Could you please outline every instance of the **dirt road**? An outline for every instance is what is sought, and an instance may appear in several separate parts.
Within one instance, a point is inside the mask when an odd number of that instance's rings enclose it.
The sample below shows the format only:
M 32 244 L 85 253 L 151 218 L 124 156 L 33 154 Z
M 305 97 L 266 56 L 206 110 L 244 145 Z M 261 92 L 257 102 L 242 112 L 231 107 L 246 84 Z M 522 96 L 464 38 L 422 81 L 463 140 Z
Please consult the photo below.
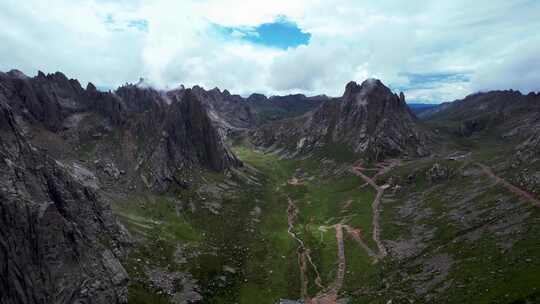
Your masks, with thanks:
M 372 186 L 376 191 L 376 195 L 372 203 L 372 237 L 377 246 L 380 258 L 387 255 L 387 251 L 384 245 L 380 239 L 380 202 L 385 189 L 389 186 L 386 185 L 378 186 L 375 181 L 377 177 L 386 173 L 395 167 L 399 165 L 399 160 L 391 160 L 384 163 L 379 164 L 378 167 L 379 169 L 372 179 L 361 171 L 367 170 L 360 165 L 353 166 L 353 171 L 359 176 L 368 184 Z
M 535 207 L 540 208 L 540 200 L 536 198 L 531 194 L 511 184 L 504 179 L 496 175 L 490 167 L 485 165 L 481 163 L 474 163 L 479 166 L 485 174 L 495 180 L 499 184 L 501 185 L 509 191 L 515 194 L 532 203 Z
M 336 275 L 334 281 L 326 288 L 323 287 L 320 276 L 314 263 L 312 262 L 309 249 L 305 247 L 304 243 L 294 232 L 294 223 L 299 212 L 297 207 L 292 200 L 288 197 L 288 233 L 300 244 L 297 251 L 301 277 L 301 294 L 306 304 L 336 304 L 338 295 L 343 285 L 345 275 L 346 265 L 344 242 L 343 237 L 343 229 L 346 229 L 349 234 L 367 253 L 375 262 L 379 259 L 387 255 L 386 249 L 380 238 L 379 209 L 380 202 L 383 194 L 388 185 L 378 186 L 374 180 L 379 176 L 386 173 L 394 167 L 399 165 L 399 160 L 392 160 L 379 164 L 376 169 L 365 169 L 360 166 L 354 166 L 353 171 L 365 181 L 365 182 L 376 190 L 376 195 L 372 203 L 372 225 L 373 239 L 377 246 L 378 250 L 378 254 L 371 250 L 364 241 L 361 236 L 361 231 L 343 223 L 339 223 L 329 227 L 334 227 L 336 231 L 336 238 L 338 250 L 337 254 L 338 260 Z M 310 298 L 307 291 L 309 283 L 307 273 L 308 261 L 316 273 L 316 285 L 322 289 L 315 297 Z M 363 173 L 366 170 L 378 170 L 372 179 Z M 353 201 L 348 201 L 341 210 L 347 210 Z M 291 180 L 289 184 L 298 184 L 296 180 Z
M 372 237 L 378 249 L 379 257 L 383 257 L 387 255 L 387 251 L 384 245 L 380 239 L 380 204 L 382 196 L 384 192 L 388 185 L 378 186 L 375 181 L 377 177 L 387 173 L 392 169 L 400 164 L 400 161 L 393 159 L 381 163 L 377 165 L 377 172 L 372 179 L 362 172 L 368 170 L 374 170 L 372 169 L 366 169 L 359 165 L 358 164 L 353 167 L 353 171 L 359 176 L 368 184 L 373 187 L 376 191 L 376 195 L 372 203 Z
M 309 283 L 309 278 L 307 275 L 307 265 L 306 260 L 311 265 L 316 275 L 315 284 L 320 288 L 325 288 L 322 284 L 322 280 L 317 267 L 312 260 L 310 253 L 310 249 L 306 247 L 304 243 L 296 234 L 293 230 L 296 219 L 299 211 L 296 205 L 292 199 L 288 197 L 288 206 L 287 210 L 288 224 L 288 231 L 289 235 L 299 243 L 297 250 L 298 260 L 300 270 L 302 291 L 301 289 L 302 297 L 307 298 L 307 287 Z
M 349 234 L 358 245 L 365 250 L 368 255 L 369 256 L 374 259 L 375 263 L 378 259 L 378 255 L 366 244 L 361 235 L 362 235 L 360 230 L 352 227 L 348 225 L 343 225 L 343 226 L 347 231 Z
M 338 247 L 338 265 L 337 270 L 336 277 L 334 281 L 328 289 L 321 292 L 315 297 L 311 299 L 306 299 L 305 304 L 336 304 L 338 294 L 341 289 L 342 288 L 346 269 L 345 253 L 343 237 L 343 224 L 336 224 L 335 226 L 337 243 Z

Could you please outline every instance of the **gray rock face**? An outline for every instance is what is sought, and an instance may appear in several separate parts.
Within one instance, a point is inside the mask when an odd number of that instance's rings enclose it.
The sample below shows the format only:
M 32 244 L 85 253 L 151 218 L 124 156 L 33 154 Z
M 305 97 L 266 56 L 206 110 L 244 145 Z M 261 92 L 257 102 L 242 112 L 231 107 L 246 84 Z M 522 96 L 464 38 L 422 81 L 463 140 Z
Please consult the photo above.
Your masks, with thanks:
M 169 94 L 139 85 L 124 85 L 113 93 L 98 92 L 93 84 L 89 84 L 84 90 L 76 80 L 69 80 L 61 73 L 46 75 L 42 73 L 33 78 L 23 76 L 20 72 L 0 73 L 0 88 L 6 102 L 12 109 L 16 119 L 26 125 L 33 138 L 32 143 L 45 149 L 57 159 L 78 158 L 77 152 L 69 155 L 69 151 L 77 150 L 84 146 L 96 146 L 97 160 L 103 159 L 108 161 L 98 170 L 114 180 L 121 182 L 121 171 L 125 171 L 131 180 L 144 180 L 144 184 L 154 190 L 164 191 L 173 185 L 183 185 L 178 177 L 198 168 L 220 171 L 232 166 L 242 165 L 225 145 L 223 136 L 216 125 L 212 123 L 211 113 L 190 89 L 183 90 L 181 94 Z M 55 138 L 56 142 L 43 137 L 44 132 L 50 137 Z
M 113 94 L 98 92 L 93 84 L 89 84 L 86 90 L 82 88 L 79 82 L 73 79 L 68 80 L 66 76 L 59 72 L 47 75 L 40 72 L 33 78 L 28 77 L 17 71 L 12 71 L 8 73 L 0 73 L 0 87 L 6 101 L 17 115 L 19 115 L 31 123 L 39 123 L 53 131 L 60 131 L 63 127 L 63 121 L 72 114 L 88 111 L 96 111 L 118 123 L 122 120 L 125 110 L 125 106 L 120 99 Z
M 393 93 L 378 80 L 369 79 L 360 85 L 354 82 L 347 84 L 343 97 L 325 102 L 313 111 L 302 117 L 295 119 L 264 126 L 250 133 L 255 144 L 265 147 L 284 148 L 294 154 L 308 153 L 322 147 L 336 143 L 345 144 L 358 154 L 362 154 L 372 159 L 381 159 L 387 157 L 401 155 L 427 155 L 426 143 L 428 136 L 418 125 L 415 118 L 406 105 L 404 95 L 399 96 Z
M 109 207 L 92 188 L 86 187 L 77 181 L 56 161 L 34 148 L 24 137 L 14 117 L 12 109 L 5 101 L 5 96 L 0 94 L 0 153 L 3 157 L 0 161 L 0 259 L 2 263 L 0 267 L 0 303 L 126 303 L 128 275 L 117 258 L 110 249 L 118 249 L 118 229 Z
M 241 164 L 225 145 L 223 139 L 204 106 L 190 90 L 185 90 L 181 98 L 139 86 L 127 85 L 112 93 L 99 92 L 91 83 L 84 90 L 76 80 L 70 80 L 61 73 L 46 75 L 40 72 L 34 79 L 16 71 L 0 74 L 0 262 L 0 303 L 126 303 L 128 276 L 120 262 L 125 236 L 115 220 L 110 207 L 102 198 L 114 194 L 144 188 L 144 191 L 164 191 L 175 185 L 188 186 L 183 178 L 202 170 L 222 171 Z
M 188 89 L 182 95 L 180 100 L 173 98 L 171 105 L 164 105 L 154 111 L 147 111 L 138 117 L 140 118 L 132 122 L 129 131 L 135 138 L 137 142 L 147 142 L 151 140 L 151 144 L 140 148 L 141 153 L 137 157 L 142 160 L 141 167 L 143 174 L 147 174 L 153 188 L 163 191 L 171 184 L 177 184 L 182 185 L 182 181 L 178 180 L 178 175 L 187 173 L 195 168 L 201 167 L 217 171 L 222 171 L 230 167 L 242 165 L 225 144 L 222 136 L 214 125 L 199 99 Z

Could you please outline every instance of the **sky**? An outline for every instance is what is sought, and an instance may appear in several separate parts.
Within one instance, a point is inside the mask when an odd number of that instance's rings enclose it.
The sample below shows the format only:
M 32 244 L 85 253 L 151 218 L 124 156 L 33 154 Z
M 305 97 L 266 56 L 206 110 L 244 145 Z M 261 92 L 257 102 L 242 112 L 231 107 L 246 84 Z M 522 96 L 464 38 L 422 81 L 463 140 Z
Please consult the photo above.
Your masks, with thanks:
M 283 0 L 261 1 L 218 0 L 1 0 L 0 5 L 0 71 L 18 69 L 31 76 L 39 70 L 49 74 L 58 70 L 82 83 L 91 82 L 98 86 L 111 88 L 143 78 L 157 88 L 200 85 L 207 88 L 219 87 L 241 95 L 257 92 L 269 95 L 303 93 L 308 95 L 325 94 L 332 96 L 341 96 L 346 83 L 352 80 L 360 82 L 367 78 L 378 78 L 395 91 L 404 91 L 408 102 L 437 103 L 454 100 L 475 92 L 499 89 L 515 89 L 526 93 L 540 90 L 540 1 L 530 0 L 365 1 L 361 0 Z

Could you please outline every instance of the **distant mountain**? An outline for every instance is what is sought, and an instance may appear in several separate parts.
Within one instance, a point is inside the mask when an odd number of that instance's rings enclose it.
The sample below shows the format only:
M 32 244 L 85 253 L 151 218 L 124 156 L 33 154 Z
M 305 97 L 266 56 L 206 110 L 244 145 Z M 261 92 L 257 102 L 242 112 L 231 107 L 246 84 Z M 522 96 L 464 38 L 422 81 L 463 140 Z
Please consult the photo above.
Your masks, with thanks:
M 194 86 L 191 90 L 203 104 L 207 110 L 213 122 L 223 130 L 234 130 L 251 128 L 268 122 L 301 115 L 313 109 L 330 98 L 323 95 L 319 96 L 310 97 L 300 94 L 281 96 L 272 96 L 269 98 L 261 94 L 253 94 L 246 98 L 239 95 L 232 94 L 227 90 L 222 91 L 218 88 L 207 90 L 199 86 Z M 165 94 L 170 97 L 181 97 L 186 89 L 182 88 L 169 91 Z
M 419 116 L 423 119 L 440 127 L 451 128 L 454 133 L 465 136 L 470 136 L 473 134 L 481 132 L 489 132 L 503 136 L 516 136 L 527 137 L 536 133 L 540 128 L 540 93 L 532 93 L 524 95 L 518 91 L 494 91 L 483 93 L 472 94 L 461 100 L 442 104 L 436 107 L 423 112 Z
M 467 150 L 478 150 L 479 158 L 489 158 L 489 155 L 493 155 L 491 161 L 496 164 L 496 170 L 513 184 L 533 193 L 540 193 L 540 175 L 537 170 L 540 166 L 540 93 L 532 92 L 526 95 L 514 90 L 494 91 L 472 94 L 463 99 L 441 104 L 437 107 L 421 113 L 420 116 L 429 127 L 442 137 L 442 144 L 457 142 Z
M 414 114 L 418 116 L 419 114 L 431 109 L 432 109 L 438 106 L 438 104 L 434 104 L 416 103 L 407 103 L 407 105 L 411 110 Z
M 344 95 L 340 98 L 326 101 L 314 110 L 301 117 L 265 125 L 251 132 L 254 144 L 271 149 L 282 149 L 293 155 L 310 153 L 338 143 L 343 144 L 349 148 L 353 153 L 362 154 L 371 159 L 382 159 L 386 157 L 402 155 L 427 155 L 426 142 L 428 135 L 419 126 L 414 116 L 406 105 L 403 93 L 398 96 L 376 79 L 368 79 L 360 85 L 354 82 L 347 84 Z
M 296 94 L 281 96 L 272 96 L 268 98 L 261 98 L 261 96 L 256 97 L 253 93 L 247 100 L 252 103 L 259 118 L 259 123 L 266 123 L 270 121 L 276 121 L 281 119 L 293 117 L 302 115 L 311 110 L 312 110 L 324 102 L 331 99 L 325 95 L 320 95 L 308 97 L 302 94 Z

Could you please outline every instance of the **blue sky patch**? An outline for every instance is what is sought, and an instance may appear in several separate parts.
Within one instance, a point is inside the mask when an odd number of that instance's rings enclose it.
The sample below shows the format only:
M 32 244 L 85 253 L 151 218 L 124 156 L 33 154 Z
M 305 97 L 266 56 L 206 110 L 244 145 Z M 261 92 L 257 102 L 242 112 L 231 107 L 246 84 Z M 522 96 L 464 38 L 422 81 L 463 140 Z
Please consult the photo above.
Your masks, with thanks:
M 312 34 L 303 31 L 293 22 L 284 17 L 279 17 L 274 22 L 261 24 L 255 27 L 224 27 L 219 25 L 215 25 L 219 31 L 223 33 L 231 39 L 239 39 L 253 43 L 275 48 L 284 49 L 297 47 L 301 45 L 308 45 Z
M 413 73 L 403 72 L 398 74 L 407 78 L 408 80 L 408 84 L 400 85 L 390 85 L 391 89 L 396 92 L 402 91 L 407 94 L 407 91 L 417 90 L 436 91 L 447 84 L 459 83 L 463 84 L 471 82 L 471 72 L 443 72 L 421 73 Z M 447 100 L 435 99 L 432 98 L 419 100 L 413 98 L 406 101 L 409 103 L 439 103 Z
M 470 75 L 467 73 L 459 73 L 443 72 L 441 73 L 402 73 L 400 74 L 407 77 L 411 86 L 415 88 L 428 88 L 439 83 L 453 83 L 470 82 Z

